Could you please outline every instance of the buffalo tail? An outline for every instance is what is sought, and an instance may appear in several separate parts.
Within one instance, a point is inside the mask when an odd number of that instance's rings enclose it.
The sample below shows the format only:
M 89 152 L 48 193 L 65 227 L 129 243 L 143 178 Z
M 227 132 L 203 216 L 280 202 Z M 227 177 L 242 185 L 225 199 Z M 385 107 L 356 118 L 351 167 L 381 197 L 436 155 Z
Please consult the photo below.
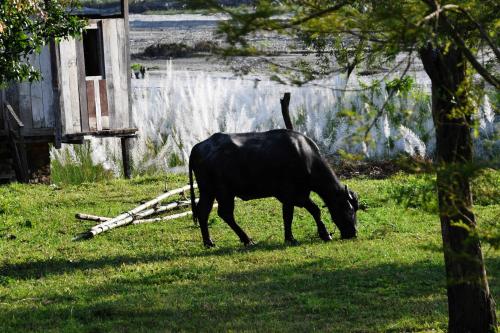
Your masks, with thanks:
M 190 155 L 189 164 L 189 173 L 190 191 L 190 195 L 192 214 L 193 212 L 192 217 L 195 224 L 199 223 L 198 222 L 197 209 L 196 201 L 195 192 L 193 184 L 193 174 L 191 157 Z

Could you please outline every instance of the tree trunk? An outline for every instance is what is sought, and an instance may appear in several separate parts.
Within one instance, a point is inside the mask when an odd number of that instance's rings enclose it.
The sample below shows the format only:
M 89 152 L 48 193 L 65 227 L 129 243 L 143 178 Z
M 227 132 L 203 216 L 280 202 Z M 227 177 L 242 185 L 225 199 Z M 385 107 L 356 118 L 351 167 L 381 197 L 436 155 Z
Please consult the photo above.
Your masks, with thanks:
M 468 83 L 465 60 L 460 50 L 452 46 L 447 49 L 429 46 L 421 50 L 420 54 L 424 67 L 432 82 L 432 112 L 436 132 L 437 150 L 436 155 L 437 169 L 437 182 L 440 216 L 447 281 L 447 288 L 450 332 L 496 332 L 496 311 L 495 303 L 489 289 L 480 243 L 475 235 L 476 223 L 472 207 L 472 199 L 470 187 L 470 173 L 466 168 L 472 164 L 472 154 L 471 116 L 474 108 L 467 97 Z

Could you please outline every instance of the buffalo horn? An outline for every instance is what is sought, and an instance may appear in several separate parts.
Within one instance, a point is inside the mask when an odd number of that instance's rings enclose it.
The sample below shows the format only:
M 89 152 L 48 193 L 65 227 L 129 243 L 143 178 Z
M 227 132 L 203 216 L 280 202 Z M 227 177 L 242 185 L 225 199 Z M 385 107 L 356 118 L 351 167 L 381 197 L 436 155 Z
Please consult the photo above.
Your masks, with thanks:
M 354 198 L 352 194 L 347 185 L 345 185 L 345 189 L 347 194 L 348 194 L 348 198 L 351 200 L 354 200 Z

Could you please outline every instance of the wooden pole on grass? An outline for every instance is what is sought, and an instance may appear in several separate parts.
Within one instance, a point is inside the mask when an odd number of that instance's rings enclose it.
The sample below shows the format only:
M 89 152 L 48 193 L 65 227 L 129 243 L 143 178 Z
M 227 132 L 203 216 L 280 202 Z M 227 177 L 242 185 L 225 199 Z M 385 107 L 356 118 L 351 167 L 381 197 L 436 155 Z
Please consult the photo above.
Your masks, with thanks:
M 157 214 L 170 210 L 177 208 L 183 207 L 190 206 L 190 201 L 177 201 L 164 206 L 155 207 L 141 212 L 136 215 L 137 218 L 142 218 L 146 217 L 150 215 Z M 74 214 L 77 219 L 84 220 L 100 222 L 105 222 L 110 220 L 113 218 L 81 213 Z M 196 199 L 195 202 L 199 202 L 199 199 Z
M 108 230 L 114 229 L 114 228 L 129 224 L 136 218 L 138 214 L 146 209 L 151 207 L 170 196 L 184 192 L 189 190 L 191 186 L 187 185 L 184 187 L 167 192 L 159 196 L 158 197 L 143 204 L 118 216 L 93 227 L 88 231 L 80 234 L 74 237 L 73 240 L 89 239 L 95 236 Z M 193 186 L 197 187 L 196 185 Z
M 76 215 L 75 213 L 75 218 L 82 220 L 92 221 L 101 222 L 105 222 L 110 220 L 112 218 L 107 217 L 92 215 L 91 214 L 77 213 Z
M 157 222 L 170 220 L 178 218 L 187 216 L 192 215 L 192 211 L 189 211 L 181 213 L 166 216 L 162 217 L 147 219 L 141 219 L 133 221 L 132 224 L 139 224 L 152 223 Z M 218 207 L 218 203 L 214 203 L 213 208 Z

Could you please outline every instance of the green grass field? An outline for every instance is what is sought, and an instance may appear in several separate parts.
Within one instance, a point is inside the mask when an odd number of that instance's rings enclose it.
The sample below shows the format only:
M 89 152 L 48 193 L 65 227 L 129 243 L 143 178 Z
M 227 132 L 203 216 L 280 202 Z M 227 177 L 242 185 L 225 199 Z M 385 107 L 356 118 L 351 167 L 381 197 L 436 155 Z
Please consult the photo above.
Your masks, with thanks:
M 113 230 L 88 241 L 72 242 L 72 237 L 94 224 L 76 220 L 73 215 L 78 212 L 114 216 L 163 192 L 166 182 L 171 189 L 186 184 L 186 176 L 168 176 L 61 186 L 27 185 L 13 184 L 0 187 L 0 332 L 158 332 L 181 331 L 303 331 L 361 332 L 442 331 L 447 328 L 447 306 L 439 221 L 435 214 L 421 208 L 406 208 L 389 197 L 396 187 L 410 184 L 414 176 L 401 176 L 384 180 L 349 180 L 345 182 L 358 192 L 367 210 L 359 212 L 359 236 L 357 240 L 341 241 L 337 230 L 333 242 L 324 243 L 317 237 L 314 222 L 304 209 L 296 209 L 293 229 L 300 246 L 284 246 L 280 204 L 271 199 L 236 203 L 236 219 L 258 244 L 248 249 L 242 246 L 232 231 L 212 212 L 210 221 L 211 234 L 218 247 L 208 250 L 203 247 L 199 231 L 188 218 L 154 224 L 129 226 Z M 500 252 L 485 244 L 483 248 L 492 292 L 500 305 Z M 497 198 L 476 207 L 480 226 L 499 219 L 500 203 Z M 324 219 L 330 221 L 324 210 Z

